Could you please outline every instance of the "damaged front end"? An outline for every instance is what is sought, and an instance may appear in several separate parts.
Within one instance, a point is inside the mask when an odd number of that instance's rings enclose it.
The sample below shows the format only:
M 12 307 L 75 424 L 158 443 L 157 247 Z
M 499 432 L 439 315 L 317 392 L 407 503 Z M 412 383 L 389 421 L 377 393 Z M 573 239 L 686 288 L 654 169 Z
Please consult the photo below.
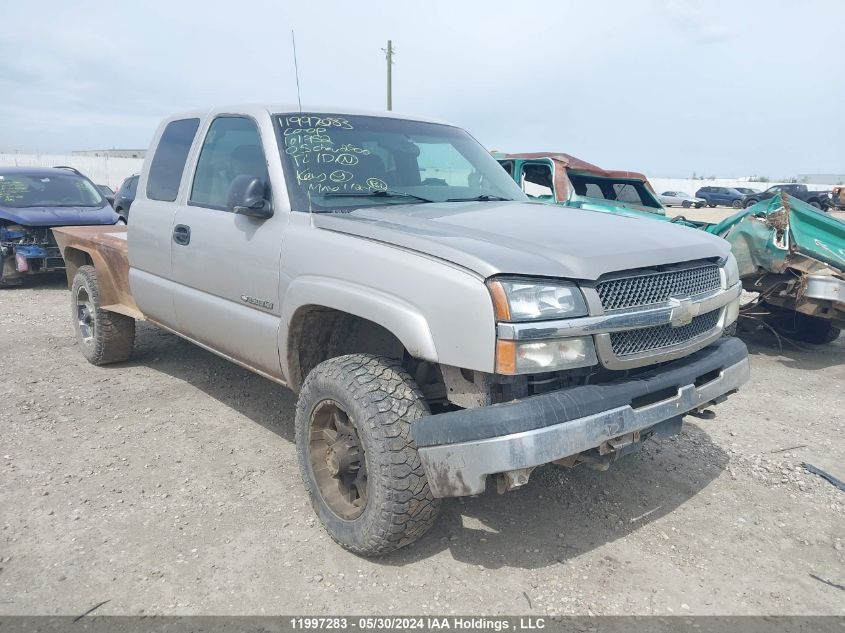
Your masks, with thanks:
M 64 261 L 49 227 L 32 227 L 11 223 L 0 223 L 0 285 L 14 285 L 20 283 L 25 275 L 64 270 Z
M 716 224 L 707 226 L 705 230 L 727 240 L 737 261 L 744 289 L 758 294 L 755 299 L 744 306 L 743 315 L 762 321 L 783 335 L 801 341 L 820 344 L 834 340 L 845 325 L 845 223 L 796 198 L 783 194 L 760 202 Z

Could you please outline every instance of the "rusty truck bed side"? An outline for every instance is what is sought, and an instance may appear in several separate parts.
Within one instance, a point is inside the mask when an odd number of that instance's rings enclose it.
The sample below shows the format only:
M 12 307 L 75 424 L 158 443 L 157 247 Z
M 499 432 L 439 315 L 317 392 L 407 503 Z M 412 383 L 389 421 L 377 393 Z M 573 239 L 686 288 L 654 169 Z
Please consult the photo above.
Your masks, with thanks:
M 101 306 L 105 309 L 139 319 L 144 318 L 133 298 L 129 287 L 128 276 L 129 268 L 128 257 L 127 228 L 121 224 L 111 226 L 75 226 L 54 228 L 53 232 L 65 262 L 69 288 L 79 267 L 90 263 L 95 267 L 99 289 Z

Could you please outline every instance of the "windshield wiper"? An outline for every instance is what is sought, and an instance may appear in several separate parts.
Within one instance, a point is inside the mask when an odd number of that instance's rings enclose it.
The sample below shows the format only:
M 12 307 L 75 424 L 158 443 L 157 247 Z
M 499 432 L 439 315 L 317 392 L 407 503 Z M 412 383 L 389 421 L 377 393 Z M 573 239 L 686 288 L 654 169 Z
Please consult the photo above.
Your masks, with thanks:
M 487 194 L 483 194 L 474 197 L 458 198 L 452 198 L 446 199 L 446 202 L 480 201 L 512 201 L 513 199 L 508 198 L 500 196 Z
M 376 197 L 390 198 L 393 197 L 410 198 L 425 203 L 431 203 L 435 201 L 429 199 L 405 192 L 389 190 L 374 190 L 366 192 L 327 192 L 320 194 L 325 198 L 348 197 L 365 197 L 363 198 Z

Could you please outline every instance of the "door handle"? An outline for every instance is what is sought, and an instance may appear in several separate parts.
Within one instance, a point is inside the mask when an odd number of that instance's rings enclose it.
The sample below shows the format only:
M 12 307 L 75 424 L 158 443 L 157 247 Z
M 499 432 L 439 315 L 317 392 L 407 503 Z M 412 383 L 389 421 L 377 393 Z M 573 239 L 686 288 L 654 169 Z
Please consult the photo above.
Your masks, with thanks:
M 175 225 L 172 236 L 175 243 L 181 245 L 188 245 L 190 241 L 190 227 L 185 225 Z

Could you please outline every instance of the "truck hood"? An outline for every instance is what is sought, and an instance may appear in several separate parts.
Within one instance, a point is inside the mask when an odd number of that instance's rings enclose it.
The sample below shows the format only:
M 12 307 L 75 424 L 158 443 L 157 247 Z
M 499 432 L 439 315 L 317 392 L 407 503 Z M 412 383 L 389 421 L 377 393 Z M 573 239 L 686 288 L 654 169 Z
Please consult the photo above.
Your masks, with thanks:
M 534 203 L 512 202 L 468 202 L 398 205 L 361 209 L 346 213 L 325 213 L 312 215 L 316 227 L 393 245 L 448 261 L 473 271 L 484 277 L 502 273 L 593 280 L 608 272 L 647 267 L 705 258 L 726 257 L 730 251 L 728 243 L 718 237 L 667 222 L 645 221 L 599 212 Z
M 19 208 L 4 206 L 0 206 L 0 219 L 25 226 L 53 226 L 76 225 L 93 225 L 114 224 L 119 217 L 107 203 L 102 207 L 35 207 Z

